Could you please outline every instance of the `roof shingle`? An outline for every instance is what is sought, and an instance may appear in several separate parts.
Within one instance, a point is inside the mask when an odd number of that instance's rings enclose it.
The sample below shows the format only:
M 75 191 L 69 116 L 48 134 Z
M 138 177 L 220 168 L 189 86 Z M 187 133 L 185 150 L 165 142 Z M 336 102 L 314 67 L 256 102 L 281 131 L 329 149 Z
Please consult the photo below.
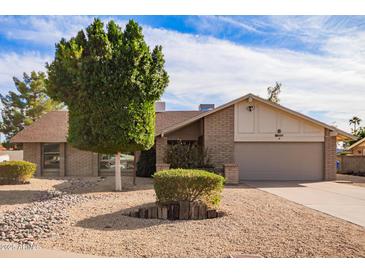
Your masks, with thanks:
M 68 111 L 52 111 L 47 113 L 15 135 L 11 140 L 12 143 L 31 143 L 40 142 L 45 143 L 50 142 L 67 142 L 68 120 Z M 189 119 L 201 113 L 200 111 L 166 111 L 156 113 L 156 132 L 158 132 L 173 125 Z

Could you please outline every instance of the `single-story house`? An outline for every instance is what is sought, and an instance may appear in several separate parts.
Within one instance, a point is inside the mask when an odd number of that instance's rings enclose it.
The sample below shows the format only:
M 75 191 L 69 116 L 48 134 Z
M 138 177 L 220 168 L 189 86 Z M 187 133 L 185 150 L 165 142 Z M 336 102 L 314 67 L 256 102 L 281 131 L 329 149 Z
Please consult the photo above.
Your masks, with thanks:
M 363 138 L 353 144 L 346 149 L 351 155 L 364 156 L 365 156 L 365 138 Z
M 228 182 L 237 182 L 241 180 L 334 180 L 336 176 L 336 141 L 353 139 L 353 135 L 272 102 L 251 94 L 248 94 L 216 108 L 210 104 L 201 105 L 199 111 L 165 111 L 163 103 L 156 107 L 155 147 L 156 151 L 156 170 L 168 168 L 169 164 L 165 162 L 165 156 L 168 145 L 179 140 L 190 142 L 196 142 L 208 148 L 211 161 L 215 166 L 223 167 Z M 67 137 L 68 116 L 67 111 L 54 111 L 46 114 L 12 138 L 12 143 L 23 143 L 24 160 L 36 163 L 38 167 L 36 175 L 79 176 L 94 176 L 103 175 L 112 165 L 109 156 L 76 149 L 67 143 Z M 124 168 L 128 168 L 128 156 Z

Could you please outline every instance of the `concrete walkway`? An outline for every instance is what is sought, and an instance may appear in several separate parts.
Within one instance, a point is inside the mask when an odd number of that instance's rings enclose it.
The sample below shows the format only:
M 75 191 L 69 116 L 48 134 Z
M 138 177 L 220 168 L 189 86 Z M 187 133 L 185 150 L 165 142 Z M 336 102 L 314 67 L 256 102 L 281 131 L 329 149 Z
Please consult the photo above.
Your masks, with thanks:
M 308 207 L 348 221 L 359 225 L 365 227 L 365 187 L 354 186 L 332 182 L 243 182 L 246 184 L 259 189 L 279 196 Z

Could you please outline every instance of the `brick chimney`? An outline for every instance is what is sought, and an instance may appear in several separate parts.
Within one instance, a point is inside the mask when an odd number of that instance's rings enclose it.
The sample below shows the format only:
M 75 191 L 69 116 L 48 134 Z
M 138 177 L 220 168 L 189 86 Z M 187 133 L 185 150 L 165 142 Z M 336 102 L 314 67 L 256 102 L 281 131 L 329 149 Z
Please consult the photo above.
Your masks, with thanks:
M 166 103 L 162 101 L 157 101 L 159 102 L 155 102 L 155 110 L 156 114 L 158 112 L 165 112 L 166 104 Z
M 215 107 L 215 105 L 213 104 L 200 104 L 199 107 L 199 111 L 209 111 L 214 109 Z

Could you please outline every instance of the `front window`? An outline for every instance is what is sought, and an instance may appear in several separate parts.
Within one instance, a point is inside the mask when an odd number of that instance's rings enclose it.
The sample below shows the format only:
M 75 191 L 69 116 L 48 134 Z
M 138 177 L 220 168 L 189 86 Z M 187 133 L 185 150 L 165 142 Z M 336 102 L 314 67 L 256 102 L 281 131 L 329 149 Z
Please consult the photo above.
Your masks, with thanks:
M 100 159 L 100 169 L 106 171 L 114 171 L 115 169 L 115 155 L 101 154 Z M 122 170 L 133 170 L 134 157 L 133 153 L 125 153 L 121 154 L 121 159 L 120 161 Z
M 60 167 L 60 145 L 58 144 L 53 144 L 49 143 L 51 144 L 43 144 L 43 168 L 46 169 L 59 169 Z

